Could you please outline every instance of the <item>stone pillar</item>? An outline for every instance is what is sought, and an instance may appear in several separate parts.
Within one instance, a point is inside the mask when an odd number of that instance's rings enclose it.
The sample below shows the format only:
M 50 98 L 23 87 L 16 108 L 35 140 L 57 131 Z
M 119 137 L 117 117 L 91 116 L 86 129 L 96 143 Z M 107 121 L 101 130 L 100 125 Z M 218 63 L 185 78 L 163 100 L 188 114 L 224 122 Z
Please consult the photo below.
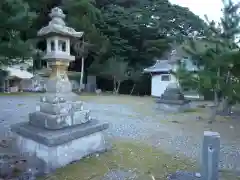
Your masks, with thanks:
M 66 41 L 66 50 L 68 54 L 69 56 L 70 54 L 70 40 L 68 38 Z
M 202 157 L 201 172 L 201 176 L 202 180 L 218 180 L 219 178 L 218 170 L 220 149 L 220 134 L 216 132 L 205 131 L 204 134 L 203 144 L 202 151 Z
M 57 37 L 54 37 L 55 50 L 56 52 L 59 51 L 58 46 L 58 41 Z
M 49 39 L 47 39 L 47 51 L 48 53 L 51 52 L 51 40 Z

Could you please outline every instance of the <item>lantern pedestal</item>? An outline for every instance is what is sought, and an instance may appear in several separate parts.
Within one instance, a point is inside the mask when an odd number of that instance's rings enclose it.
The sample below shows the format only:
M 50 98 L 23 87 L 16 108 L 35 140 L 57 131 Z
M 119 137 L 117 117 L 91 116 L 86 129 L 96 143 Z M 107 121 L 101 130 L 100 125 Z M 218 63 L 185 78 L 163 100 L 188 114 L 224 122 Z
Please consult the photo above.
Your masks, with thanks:
M 16 144 L 18 149 L 23 155 L 27 153 L 27 157 L 30 157 L 32 162 L 39 162 L 40 160 L 42 170 L 45 174 L 53 171 L 58 168 L 62 167 L 74 161 L 80 160 L 82 158 L 90 155 L 94 153 L 98 153 L 107 150 L 107 144 L 103 131 L 108 128 L 108 124 L 105 123 L 101 124 L 97 120 L 93 120 L 87 123 L 75 126 L 70 127 L 65 129 L 54 130 L 54 131 L 43 128 L 34 127 L 28 123 L 20 123 L 12 126 L 12 130 L 16 133 Z

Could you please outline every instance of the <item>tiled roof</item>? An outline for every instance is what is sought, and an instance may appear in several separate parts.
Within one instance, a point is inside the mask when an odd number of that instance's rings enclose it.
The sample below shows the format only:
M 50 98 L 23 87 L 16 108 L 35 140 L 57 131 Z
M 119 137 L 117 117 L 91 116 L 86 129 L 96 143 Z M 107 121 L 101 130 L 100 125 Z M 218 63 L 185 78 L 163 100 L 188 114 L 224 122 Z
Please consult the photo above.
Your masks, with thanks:
M 152 66 L 144 69 L 144 72 L 168 72 L 172 70 L 173 69 L 173 65 L 168 62 L 170 61 L 166 60 L 157 60 L 155 64 Z
M 176 69 L 175 70 L 177 63 L 177 61 L 165 60 L 157 60 L 155 64 L 152 66 L 144 69 L 144 72 L 148 73 L 155 72 L 166 72 L 175 71 Z M 197 71 L 198 69 L 192 62 L 191 60 L 187 59 L 183 59 L 183 60 L 186 65 L 186 69 L 189 71 Z
M 18 69 L 16 68 L 12 68 L 8 67 L 7 69 L 6 67 L 6 71 L 10 72 L 9 73 L 9 77 L 17 77 L 21 79 L 31 79 L 33 76 L 33 74 L 27 71 Z

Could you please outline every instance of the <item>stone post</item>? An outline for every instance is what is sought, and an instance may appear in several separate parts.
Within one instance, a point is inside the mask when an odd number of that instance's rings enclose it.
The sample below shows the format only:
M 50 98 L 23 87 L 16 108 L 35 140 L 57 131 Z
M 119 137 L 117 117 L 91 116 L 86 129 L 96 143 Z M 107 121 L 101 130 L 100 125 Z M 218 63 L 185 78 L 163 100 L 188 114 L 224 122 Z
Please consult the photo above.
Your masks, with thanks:
M 219 163 L 220 145 L 220 134 L 216 132 L 205 131 L 204 134 L 203 144 L 202 151 L 202 157 L 201 172 L 201 176 L 202 180 L 217 180 L 219 179 L 218 168 Z
M 219 133 L 216 132 L 204 131 L 203 145 L 202 150 L 201 159 L 202 157 L 201 168 L 201 173 L 195 172 L 182 171 L 178 171 L 175 173 L 171 174 L 168 178 L 168 180 L 217 180 L 219 179 L 218 168 L 219 159 L 220 147 L 220 137 Z

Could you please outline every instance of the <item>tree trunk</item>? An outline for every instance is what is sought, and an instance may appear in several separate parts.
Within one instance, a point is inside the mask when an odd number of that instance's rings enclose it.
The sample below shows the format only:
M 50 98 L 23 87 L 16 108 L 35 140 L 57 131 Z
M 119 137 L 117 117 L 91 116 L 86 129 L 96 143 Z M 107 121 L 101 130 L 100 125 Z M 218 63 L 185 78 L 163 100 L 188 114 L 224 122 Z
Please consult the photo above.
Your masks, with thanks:
M 232 107 L 229 102 L 229 98 L 227 97 L 223 97 L 222 104 L 222 109 L 221 109 L 224 115 L 227 114 L 225 115 L 230 115 L 231 113 Z M 231 83 L 230 80 L 230 71 L 228 71 L 226 80 L 225 84 L 226 82 L 226 86 L 228 86 L 228 84 L 230 88 L 230 83 Z
M 116 94 L 117 87 L 115 86 L 117 86 L 116 81 L 116 79 L 117 78 L 113 77 L 113 93 Z
M 1 76 L 0 78 L 0 92 L 4 92 L 4 88 L 5 90 L 4 85 L 5 81 Z
M 214 122 L 215 120 L 216 122 L 216 117 L 219 104 L 219 100 L 218 95 L 216 89 L 214 92 L 214 104 L 211 108 L 211 114 L 209 120 L 208 124 L 209 122 L 210 124 Z
M 84 88 L 83 87 L 83 83 L 84 71 L 84 58 L 82 55 L 81 62 L 81 71 L 80 84 L 80 89 Z
M 208 123 L 211 124 L 216 121 L 216 118 L 218 107 L 214 105 L 211 110 L 211 112 L 210 119 Z
M 131 90 L 130 94 L 131 96 L 135 88 L 136 85 L 135 82 Z
M 121 83 L 121 81 L 117 81 L 116 94 L 120 93 L 119 92 L 120 87 Z
M 219 81 L 218 79 L 216 86 L 214 88 L 214 104 L 212 108 L 211 106 L 211 113 L 210 118 L 208 123 L 214 123 L 212 122 L 216 121 L 217 112 L 219 108 L 220 101 L 219 100 L 219 94 L 218 94 L 220 91 L 220 86 Z M 220 68 L 218 68 L 217 75 L 219 78 L 220 76 Z
M 222 111 L 224 115 L 231 115 L 232 107 L 232 105 L 230 105 L 228 98 L 224 98 L 222 102 Z

